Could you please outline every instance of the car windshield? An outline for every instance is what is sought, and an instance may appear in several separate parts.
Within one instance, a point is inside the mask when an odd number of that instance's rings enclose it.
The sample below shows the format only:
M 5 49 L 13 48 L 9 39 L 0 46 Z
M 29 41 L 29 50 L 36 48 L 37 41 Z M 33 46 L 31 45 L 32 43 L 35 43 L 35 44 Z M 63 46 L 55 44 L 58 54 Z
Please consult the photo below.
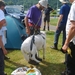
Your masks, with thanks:
M 18 9 L 14 8 L 6 8 L 6 11 L 9 13 L 19 13 L 17 14 L 21 13 Z

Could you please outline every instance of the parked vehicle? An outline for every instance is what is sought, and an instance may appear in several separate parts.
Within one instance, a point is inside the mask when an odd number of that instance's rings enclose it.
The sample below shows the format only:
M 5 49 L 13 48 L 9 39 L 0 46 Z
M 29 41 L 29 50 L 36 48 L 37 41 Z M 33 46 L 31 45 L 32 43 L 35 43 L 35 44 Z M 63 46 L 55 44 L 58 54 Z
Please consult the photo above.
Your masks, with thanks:
M 10 7 L 5 7 L 4 12 L 6 15 L 10 15 L 20 20 L 21 21 L 24 19 L 25 15 L 25 14 L 21 12 L 21 11 L 16 8 Z

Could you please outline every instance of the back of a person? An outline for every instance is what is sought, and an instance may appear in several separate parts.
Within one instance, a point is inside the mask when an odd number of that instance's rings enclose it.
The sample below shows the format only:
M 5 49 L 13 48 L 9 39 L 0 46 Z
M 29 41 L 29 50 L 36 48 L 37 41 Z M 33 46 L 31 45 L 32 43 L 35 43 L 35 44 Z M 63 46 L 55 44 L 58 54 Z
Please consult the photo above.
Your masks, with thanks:
M 70 7 L 66 2 L 65 5 L 64 3 L 61 7 L 62 12 L 63 10 L 63 17 L 61 23 L 64 25 L 66 25 L 67 19 L 69 13 Z

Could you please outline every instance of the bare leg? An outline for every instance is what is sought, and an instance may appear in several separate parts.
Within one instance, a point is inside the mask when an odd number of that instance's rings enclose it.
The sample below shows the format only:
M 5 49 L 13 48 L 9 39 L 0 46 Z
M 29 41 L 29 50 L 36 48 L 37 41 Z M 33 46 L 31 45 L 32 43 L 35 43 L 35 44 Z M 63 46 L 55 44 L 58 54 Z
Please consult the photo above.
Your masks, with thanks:
M 47 22 L 48 30 L 49 31 L 50 30 L 49 26 L 49 22 Z
M 45 30 L 46 24 L 46 22 L 44 22 L 44 26 L 43 30 Z

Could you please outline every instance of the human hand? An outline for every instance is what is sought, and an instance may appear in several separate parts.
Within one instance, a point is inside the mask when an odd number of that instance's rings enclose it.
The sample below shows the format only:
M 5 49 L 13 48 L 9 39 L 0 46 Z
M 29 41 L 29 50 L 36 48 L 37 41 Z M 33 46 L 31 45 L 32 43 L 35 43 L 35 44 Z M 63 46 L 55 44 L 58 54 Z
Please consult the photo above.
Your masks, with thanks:
M 56 26 L 56 30 L 58 30 L 58 26 Z
M 8 53 L 6 49 L 3 49 L 4 56 L 5 55 Z
M 26 27 L 26 32 L 29 36 L 30 34 L 30 29 Z
M 4 26 L 6 26 L 6 20 L 4 19 L 0 21 L 0 29 Z
M 61 49 L 62 52 L 65 53 L 67 52 L 68 46 L 66 45 L 64 45 Z

